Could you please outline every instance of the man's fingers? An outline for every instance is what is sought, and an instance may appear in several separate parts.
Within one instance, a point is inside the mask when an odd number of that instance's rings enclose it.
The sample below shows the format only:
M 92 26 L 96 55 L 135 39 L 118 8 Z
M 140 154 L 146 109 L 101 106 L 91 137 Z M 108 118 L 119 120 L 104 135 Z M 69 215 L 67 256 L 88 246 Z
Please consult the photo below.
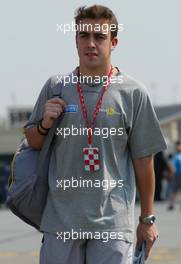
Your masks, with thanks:
M 145 255 L 145 260 L 147 260 L 151 249 L 152 248 L 147 245 L 146 246 Z
M 48 112 L 46 115 L 47 118 L 50 119 L 56 119 L 59 115 L 59 113 L 57 112 Z
M 139 241 L 137 240 L 136 246 L 136 250 L 141 250 L 142 245 L 145 241 L 146 246 L 145 251 L 145 261 L 148 257 L 152 246 L 152 243 L 148 242 L 145 240 Z
M 49 112 L 49 111 L 56 112 L 63 112 L 64 110 L 62 106 L 58 106 L 58 105 L 55 106 L 51 105 L 47 105 L 46 107 L 46 111 Z
M 59 98 L 53 98 L 47 101 L 49 103 L 61 105 L 64 107 L 66 107 L 66 105 L 65 101 Z
M 156 239 L 152 239 L 154 240 L 147 240 L 146 243 L 145 255 L 145 259 L 147 259 L 150 253 L 152 247 Z
M 66 107 L 62 104 L 59 104 L 55 103 L 47 102 L 45 106 L 46 111 L 48 109 L 53 109 L 54 110 L 55 108 L 55 112 L 57 109 L 58 111 L 63 109 Z
M 141 224 L 139 224 L 137 228 L 137 240 L 136 247 L 139 251 L 140 250 L 143 242 L 144 240 L 146 244 L 145 253 L 145 259 L 147 259 L 150 253 L 150 251 L 154 243 L 158 237 L 158 231 L 155 225 L 154 224 L 150 226 Z

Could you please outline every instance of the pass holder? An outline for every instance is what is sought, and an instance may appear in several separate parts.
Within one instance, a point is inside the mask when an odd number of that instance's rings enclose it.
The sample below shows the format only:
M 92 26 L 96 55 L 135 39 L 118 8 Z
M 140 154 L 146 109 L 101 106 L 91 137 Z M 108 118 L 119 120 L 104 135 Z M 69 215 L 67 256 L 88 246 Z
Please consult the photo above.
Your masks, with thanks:
M 88 145 L 90 146 L 83 148 L 84 163 L 85 171 L 94 172 L 94 171 L 98 171 L 100 168 L 100 157 L 99 148 L 97 147 L 92 147 L 92 145 Z

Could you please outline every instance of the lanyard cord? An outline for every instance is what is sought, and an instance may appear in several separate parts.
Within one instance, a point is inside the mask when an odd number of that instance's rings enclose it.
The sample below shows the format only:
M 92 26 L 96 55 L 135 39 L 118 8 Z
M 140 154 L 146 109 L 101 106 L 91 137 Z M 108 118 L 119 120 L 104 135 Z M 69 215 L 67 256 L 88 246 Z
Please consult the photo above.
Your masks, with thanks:
M 107 89 L 109 84 L 110 84 L 110 80 L 112 76 L 113 70 L 113 68 L 111 64 L 111 68 L 108 75 L 108 79 L 105 86 L 103 91 L 100 97 L 93 113 L 93 118 L 91 123 L 89 127 L 89 124 L 87 116 L 87 110 L 85 104 L 84 96 L 83 93 L 79 80 L 78 81 L 77 86 L 77 90 L 79 94 L 79 96 L 81 107 L 82 112 L 84 120 L 85 120 L 86 126 L 88 129 L 88 144 L 91 145 L 92 141 L 92 134 L 91 132 L 94 126 L 95 122 L 97 116 L 102 103 L 103 97 Z

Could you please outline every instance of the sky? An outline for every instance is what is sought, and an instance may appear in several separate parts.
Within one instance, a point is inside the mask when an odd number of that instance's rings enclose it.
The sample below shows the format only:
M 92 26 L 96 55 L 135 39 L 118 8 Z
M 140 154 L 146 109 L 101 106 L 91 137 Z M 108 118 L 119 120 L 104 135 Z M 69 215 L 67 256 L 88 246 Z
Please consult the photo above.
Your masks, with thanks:
M 73 22 L 74 12 L 79 6 L 85 5 L 102 4 L 111 8 L 117 17 L 120 24 L 124 25 L 124 31 L 118 34 L 119 44 L 112 53 L 112 63 L 123 71 L 145 84 L 154 104 L 161 105 L 176 103 L 181 103 L 181 36 L 180 32 L 181 18 L 180 14 L 181 6 L 181 0 L 144 0 L 88 1 L 71 0 L 63 1 L 52 0 L 52 1 L 19 0 L 13 1 L 8 0 L 4 1 L 0 0 L 0 81 L 1 85 L 0 94 L 0 117 L 6 117 L 8 107 L 17 106 L 33 106 L 43 85 L 50 76 L 59 73 L 66 74 L 72 71 L 78 64 L 78 58 L 75 43 L 75 32 L 64 33 L 57 30 L 57 24 L 70 24 Z

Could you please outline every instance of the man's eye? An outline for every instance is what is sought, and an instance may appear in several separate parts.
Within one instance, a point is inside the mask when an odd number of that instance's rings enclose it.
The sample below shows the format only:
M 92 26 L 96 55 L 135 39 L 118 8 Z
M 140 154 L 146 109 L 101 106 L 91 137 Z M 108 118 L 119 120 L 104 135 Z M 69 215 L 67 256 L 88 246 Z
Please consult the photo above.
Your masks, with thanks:
M 79 37 L 83 38 L 88 36 L 86 35 L 88 34 L 81 33 L 80 32 Z
M 106 36 L 104 35 L 96 35 L 96 38 L 99 39 L 106 39 Z

